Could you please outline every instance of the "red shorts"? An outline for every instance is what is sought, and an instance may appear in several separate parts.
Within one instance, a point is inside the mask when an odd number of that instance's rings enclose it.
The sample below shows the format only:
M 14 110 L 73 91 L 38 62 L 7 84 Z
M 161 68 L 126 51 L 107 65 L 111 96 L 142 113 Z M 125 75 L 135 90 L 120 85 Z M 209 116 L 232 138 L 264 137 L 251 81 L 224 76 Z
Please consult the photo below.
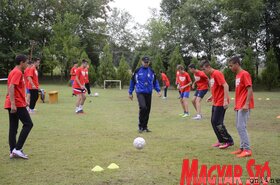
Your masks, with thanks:
M 86 89 L 74 88 L 73 91 L 75 95 L 81 94 L 85 94 L 86 93 Z

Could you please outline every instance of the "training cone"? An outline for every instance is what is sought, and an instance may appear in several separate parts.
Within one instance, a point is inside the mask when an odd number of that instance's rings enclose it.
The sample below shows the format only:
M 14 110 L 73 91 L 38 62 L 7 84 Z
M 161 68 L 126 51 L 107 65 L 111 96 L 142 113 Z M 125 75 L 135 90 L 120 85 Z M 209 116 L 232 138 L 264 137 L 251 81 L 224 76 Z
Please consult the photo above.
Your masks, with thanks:
M 106 168 L 111 169 L 119 169 L 119 166 L 117 164 L 113 163 L 112 163 Z
M 262 100 L 262 98 L 258 98 L 258 100 Z
M 98 166 L 96 166 L 90 171 L 96 172 L 100 172 L 104 170 L 103 168 L 97 165 Z
M 278 118 L 279 119 L 280 119 L 280 115 L 276 117 Z
M 266 98 L 266 100 L 270 100 L 270 98 Z

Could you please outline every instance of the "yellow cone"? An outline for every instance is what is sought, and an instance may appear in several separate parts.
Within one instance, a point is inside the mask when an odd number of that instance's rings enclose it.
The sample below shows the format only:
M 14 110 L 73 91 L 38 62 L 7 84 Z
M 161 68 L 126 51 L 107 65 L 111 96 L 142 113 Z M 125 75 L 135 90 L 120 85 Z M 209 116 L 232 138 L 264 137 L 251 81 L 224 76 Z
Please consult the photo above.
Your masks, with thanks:
M 117 164 L 113 163 L 112 163 L 106 168 L 111 169 L 119 169 L 119 166 Z
M 96 166 L 90 171 L 96 172 L 100 172 L 104 170 L 103 168 L 97 165 L 98 166 Z
M 266 100 L 270 100 L 270 98 L 266 98 Z

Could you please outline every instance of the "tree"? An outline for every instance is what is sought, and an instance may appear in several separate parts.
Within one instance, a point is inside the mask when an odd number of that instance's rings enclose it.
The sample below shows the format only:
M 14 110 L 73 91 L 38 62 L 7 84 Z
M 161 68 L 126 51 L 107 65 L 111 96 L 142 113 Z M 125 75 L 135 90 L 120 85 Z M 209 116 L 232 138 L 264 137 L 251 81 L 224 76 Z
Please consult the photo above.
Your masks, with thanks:
M 262 74 L 262 78 L 263 82 L 269 91 L 270 90 L 273 88 L 277 87 L 278 83 L 279 83 L 277 77 L 279 74 L 279 72 L 277 68 L 277 61 L 273 48 L 272 48 L 267 52 L 266 63 L 266 68 L 264 70 Z
M 157 76 L 158 79 L 161 79 L 160 71 L 163 70 L 164 72 L 164 68 L 160 53 L 158 53 L 155 58 L 152 62 L 152 67 L 154 71 Z
M 178 45 L 174 50 L 172 54 L 171 54 L 168 70 L 167 72 L 171 85 L 172 83 L 175 88 L 176 75 L 177 67 L 177 65 L 181 64 L 179 65 L 184 65 L 184 62 L 182 57 L 180 53 L 180 49 Z
M 121 80 L 122 84 L 122 88 L 125 85 L 129 85 L 130 77 L 131 76 L 129 72 L 129 67 L 125 59 L 124 55 L 123 54 L 119 63 L 119 66 L 117 72 L 117 77 L 120 81 Z
M 103 49 L 103 53 L 101 54 L 100 65 L 98 68 L 98 74 L 99 79 L 98 80 L 99 85 L 103 84 L 104 80 L 112 80 L 116 79 L 116 72 L 115 68 L 113 64 L 113 58 L 112 54 L 110 50 L 109 44 L 107 43 L 104 47 Z
M 210 62 L 211 67 L 218 70 L 221 69 L 222 65 L 218 62 L 216 57 L 212 56 Z
M 254 67 L 255 67 L 256 60 L 254 56 L 254 54 L 252 48 L 247 48 L 245 52 L 245 55 L 242 61 L 242 68 L 250 73 L 252 80 L 252 82 L 254 82 L 256 78 Z
M 225 79 L 229 86 L 229 90 L 231 91 L 235 89 L 235 75 L 231 70 L 230 68 L 226 67 L 225 67 L 223 71 L 223 73 L 225 77 Z
M 45 57 L 51 57 L 56 59 L 61 70 L 61 80 L 63 77 L 63 73 L 66 78 L 68 78 L 69 74 L 69 70 L 71 65 L 71 61 L 79 59 L 81 55 L 83 50 L 82 46 L 80 46 L 80 38 L 74 33 L 76 32 L 78 27 L 79 18 L 77 15 L 69 14 L 71 13 L 67 13 L 63 16 L 61 15 L 57 15 L 57 21 L 53 26 L 53 34 L 48 45 L 46 46 L 45 50 L 50 51 L 45 54 L 51 55 Z

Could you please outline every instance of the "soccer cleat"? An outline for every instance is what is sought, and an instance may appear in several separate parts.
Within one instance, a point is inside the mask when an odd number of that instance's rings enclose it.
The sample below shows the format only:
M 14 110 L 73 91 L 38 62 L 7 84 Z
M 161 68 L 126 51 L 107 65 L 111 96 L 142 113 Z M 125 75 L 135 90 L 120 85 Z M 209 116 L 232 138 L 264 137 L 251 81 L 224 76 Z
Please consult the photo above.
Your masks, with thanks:
M 220 144 L 222 143 L 218 142 L 214 144 L 212 144 L 212 147 L 218 147 L 222 145 Z
M 142 131 L 149 132 L 153 132 L 147 128 Z
M 230 153 L 236 155 L 238 154 L 241 154 L 243 151 L 243 149 L 239 149 Z
M 250 157 L 252 155 L 252 151 L 250 150 L 243 150 L 242 153 L 239 154 L 235 157 L 241 158 L 246 157 Z
M 12 153 L 15 157 L 19 157 L 24 159 L 28 159 L 28 156 L 25 154 L 24 154 L 22 150 L 19 150 L 13 149 Z
M 84 111 L 82 110 L 80 110 L 75 113 L 79 114 L 84 114 Z
M 219 148 L 220 149 L 225 149 L 233 145 L 233 143 L 224 143 L 220 145 Z
M 9 154 L 10 159 L 17 158 L 15 157 L 17 156 L 12 153 Z
M 183 114 L 185 113 L 181 113 L 177 115 L 182 116 L 185 115 Z
M 34 114 L 35 113 L 34 109 L 29 109 L 28 113 L 29 111 L 29 114 Z
M 184 113 L 182 116 L 182 118 L 188 117 L 191 116 L 187 113 Z
M 143 133 L 144 130 L 141 128 L 139 128 L 138 131 L 138 133 Z
M 201 120 L 202 118 L 202 116 L 198 114 L 199 115 L 197 115 L 191 119 L 195 120 Z

